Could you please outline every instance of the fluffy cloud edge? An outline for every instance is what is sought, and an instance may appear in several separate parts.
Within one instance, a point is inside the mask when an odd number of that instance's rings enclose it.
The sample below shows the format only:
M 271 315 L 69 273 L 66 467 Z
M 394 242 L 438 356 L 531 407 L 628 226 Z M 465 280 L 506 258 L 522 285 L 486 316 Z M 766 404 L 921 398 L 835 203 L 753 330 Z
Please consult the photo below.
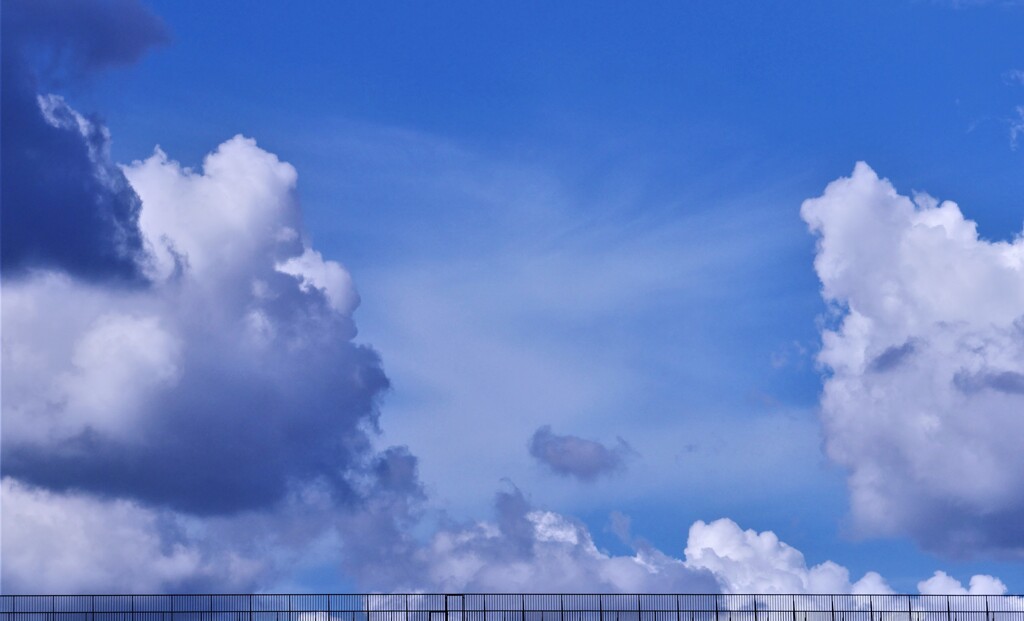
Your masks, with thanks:
M 1024 459 L 1013 439 L 1024 433 L 1024 420 L 1017 414 L 1024 405 L 1024 341 L 1020 337 L 1024 315 L 1024 238 L 993 242 L 979 237 L 976 226 L 953 201 L 939 201 L 923 193 L 905 196 L 862 161 L 849 176 L 830 182 L 821 196 L 804 201 L 800 212 L 817 241 L 814 264 L 830 314 L 821 331 L 822 347 L 817 359 L 825 371 L 820 410 L 827 456 L 847 470 L 853 526 L 863 536 L 908 535 L 927 549 L 953 555 L 1024 557 Z

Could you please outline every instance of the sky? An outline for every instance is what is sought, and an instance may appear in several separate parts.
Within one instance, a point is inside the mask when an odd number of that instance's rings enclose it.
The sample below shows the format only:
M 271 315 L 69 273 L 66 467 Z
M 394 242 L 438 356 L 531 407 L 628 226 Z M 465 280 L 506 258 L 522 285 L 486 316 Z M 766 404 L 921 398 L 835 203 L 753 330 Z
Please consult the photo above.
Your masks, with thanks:
M 1024 240 L 1024 5 L 1010 1 L 586 3 L 257 3 L 119 0 L 3 0 L 2 97 L 0 588 L 4 593 L 324 591 L 1024 592 Z

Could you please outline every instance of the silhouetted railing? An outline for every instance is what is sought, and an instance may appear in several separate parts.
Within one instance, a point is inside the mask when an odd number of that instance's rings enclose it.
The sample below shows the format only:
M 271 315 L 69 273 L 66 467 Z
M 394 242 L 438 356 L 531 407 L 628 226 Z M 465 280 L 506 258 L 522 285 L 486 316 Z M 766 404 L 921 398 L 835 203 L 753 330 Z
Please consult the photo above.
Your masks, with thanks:
M 620 594 L 274 594 L 230 595 L 0 595 L 0 621 L 1024 621 L 1024 596 L 924 595 L 780 595 Z

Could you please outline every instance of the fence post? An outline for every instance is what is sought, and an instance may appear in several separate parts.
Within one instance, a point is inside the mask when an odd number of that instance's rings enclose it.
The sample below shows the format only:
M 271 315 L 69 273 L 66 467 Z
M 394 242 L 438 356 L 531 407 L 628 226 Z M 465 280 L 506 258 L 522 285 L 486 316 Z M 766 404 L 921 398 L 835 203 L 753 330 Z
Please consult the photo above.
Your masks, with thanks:
M 949 595 L 948 595 L 946 596 L 947 610 L 947 621 L 951 621 L 950 597 Z

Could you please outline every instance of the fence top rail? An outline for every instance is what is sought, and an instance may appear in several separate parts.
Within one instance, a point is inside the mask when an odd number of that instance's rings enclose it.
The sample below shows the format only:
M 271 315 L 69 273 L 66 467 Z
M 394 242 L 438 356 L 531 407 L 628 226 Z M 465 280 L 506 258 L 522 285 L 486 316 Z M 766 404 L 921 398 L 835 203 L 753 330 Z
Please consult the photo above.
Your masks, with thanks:
M 998 601 L 1003 600 L 1018 600 L 1024 598 L 1024 594 L 985 595 L 981 594 L 930 594 L 884 593 L 857 594 L 841 593 L 733 593 L 727 594 L 705 593 L 661 593 L 563 592 L 459 592 L 349 593 L 332 593 L 35 593 L 0 594 L 0 599 L 21 598 L 229 598 L 311 598 L 338 597 L 353 598 L 426 597 L 436 598 L 449 597 L 586 597 L 612 598 L 645 597 L 712 598 L 732 599 L 749 598 L 792 598 L 815 599 L 826 598 L 863 599 L 907 599 L 922 600 L 969 599 Z

